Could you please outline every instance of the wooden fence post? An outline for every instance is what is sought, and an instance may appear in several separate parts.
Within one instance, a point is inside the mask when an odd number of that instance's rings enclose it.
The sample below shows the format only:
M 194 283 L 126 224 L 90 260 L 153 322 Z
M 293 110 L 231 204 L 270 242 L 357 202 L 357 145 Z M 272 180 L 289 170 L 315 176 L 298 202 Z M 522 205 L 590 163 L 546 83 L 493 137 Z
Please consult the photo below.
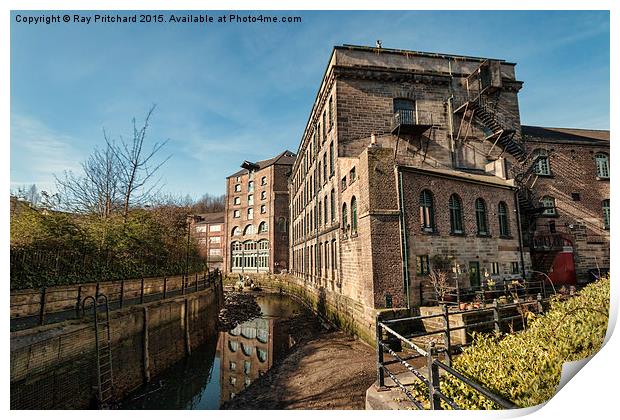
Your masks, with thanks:
M 43 325 L 45 321 L 45 316 L 46 296 L 46 287 L 43 287 L 41 290 L 40 302 L 39 319 L 39 325 Z
M 124 287 L 125 285 L 124 280 L 121 280 L 121 286 L 120 297 L 119 302 L 120 300 L 119 306 L 120 304 L 120 308 L 123 308 L 124 300 Z
M 149 330 L 148 311 L 148 307 L 144 305 L 143 310 L 143 369 L 144 379 L 146 383 L 150 382 L 150 367 L 149 344 Z
M 449 311 L 448 306 L 444 304 L 442 307 L 444 323 L 444 327 L 445 327 L 444 331 L 445 355 L 445 360 L 448 366 L 451 366 L 451 337 L 450 330 Z
M 184 304 L 185 305 L 184 316 L 185 343 L 186 355 L 191 355 L 191 349 L 190 326 L 190 307 L 188 299 L 186 297 Z
M 82 285 L 79 285 L 78 288 L 76 300 L 76 308 L 75 306 L 76 312 L 76 318 L 79 318 L 80 316 L 80 309 L 81 299 L 82 289 Z

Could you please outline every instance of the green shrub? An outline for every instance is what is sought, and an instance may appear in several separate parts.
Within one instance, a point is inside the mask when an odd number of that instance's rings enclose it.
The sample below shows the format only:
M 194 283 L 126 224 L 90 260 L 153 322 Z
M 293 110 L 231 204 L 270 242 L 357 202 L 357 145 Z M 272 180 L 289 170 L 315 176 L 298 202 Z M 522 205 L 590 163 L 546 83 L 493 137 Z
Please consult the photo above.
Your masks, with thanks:
M 504 336 L 476 334 L 474 342 L 463 354 L 454 360 L 453 367 L 461 373 L 520 407 L 534 406 L 548 401 L 554 394 L 559 383 L 563 362 L 583 359 L 596 353 L 602 345 L 606 333 L 609 309 L 609 279 L 602 279 L 586 287 L 576 296 L 567 300 L 554 300 L 548 312 L 534 318 L 526 331 Z M 446 374 L 442 379 L 441 390 L 463 409 L 495 409 L 499 407 L 463 383 Z

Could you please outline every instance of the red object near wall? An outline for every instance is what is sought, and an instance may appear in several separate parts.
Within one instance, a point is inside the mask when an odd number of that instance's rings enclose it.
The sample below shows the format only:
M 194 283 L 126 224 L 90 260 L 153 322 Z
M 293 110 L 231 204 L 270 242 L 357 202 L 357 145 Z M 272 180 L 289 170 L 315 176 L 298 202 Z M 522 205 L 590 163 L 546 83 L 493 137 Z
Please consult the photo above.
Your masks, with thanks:
M 552 266 L 552 270 L 549 276 L 554 285 L 576 285 L 576 276 L 573 253 L 564 251 L 562 252 L 558 252 L 555 257 Z

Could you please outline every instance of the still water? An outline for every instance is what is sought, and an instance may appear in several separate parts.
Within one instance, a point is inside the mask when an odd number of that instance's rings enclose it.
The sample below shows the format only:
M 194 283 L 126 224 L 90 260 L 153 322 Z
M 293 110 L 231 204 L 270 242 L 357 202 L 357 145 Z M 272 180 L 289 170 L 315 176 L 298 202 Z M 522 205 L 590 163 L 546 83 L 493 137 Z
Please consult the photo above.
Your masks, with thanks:
M 204 345 L 193 350 L 192 354 L 151 380 L 149 384 L 128 396 L 119 408 L 124 409 L 218 409 L 222 403 L 229 400 L 264 373 L 289 350 L 293 343 L 291 337 L 283 330 L 282 322 L 303 310 L 299 303 L 286 296 L 274 294 L 258 295 L 256 299 L 262 311 L 261 317 L 242 323 L 231 331 L 218 333 L 214 331 Z

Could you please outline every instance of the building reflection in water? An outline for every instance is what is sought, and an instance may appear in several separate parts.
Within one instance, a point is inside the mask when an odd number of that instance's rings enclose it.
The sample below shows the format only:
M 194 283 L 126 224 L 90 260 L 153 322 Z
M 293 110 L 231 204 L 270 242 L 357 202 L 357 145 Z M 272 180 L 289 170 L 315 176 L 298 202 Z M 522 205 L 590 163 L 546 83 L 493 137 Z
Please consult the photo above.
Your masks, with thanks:
M 285 354 L 292 344 L 291 338 L 283 331 L 280 319 L 265 316 L 242 323 L 231 331 L 220 334 L 218 349 L 220 361 L 220 379 L 221 389 L 220 400 L 221 404 L 231 399 L 264 373 Z

